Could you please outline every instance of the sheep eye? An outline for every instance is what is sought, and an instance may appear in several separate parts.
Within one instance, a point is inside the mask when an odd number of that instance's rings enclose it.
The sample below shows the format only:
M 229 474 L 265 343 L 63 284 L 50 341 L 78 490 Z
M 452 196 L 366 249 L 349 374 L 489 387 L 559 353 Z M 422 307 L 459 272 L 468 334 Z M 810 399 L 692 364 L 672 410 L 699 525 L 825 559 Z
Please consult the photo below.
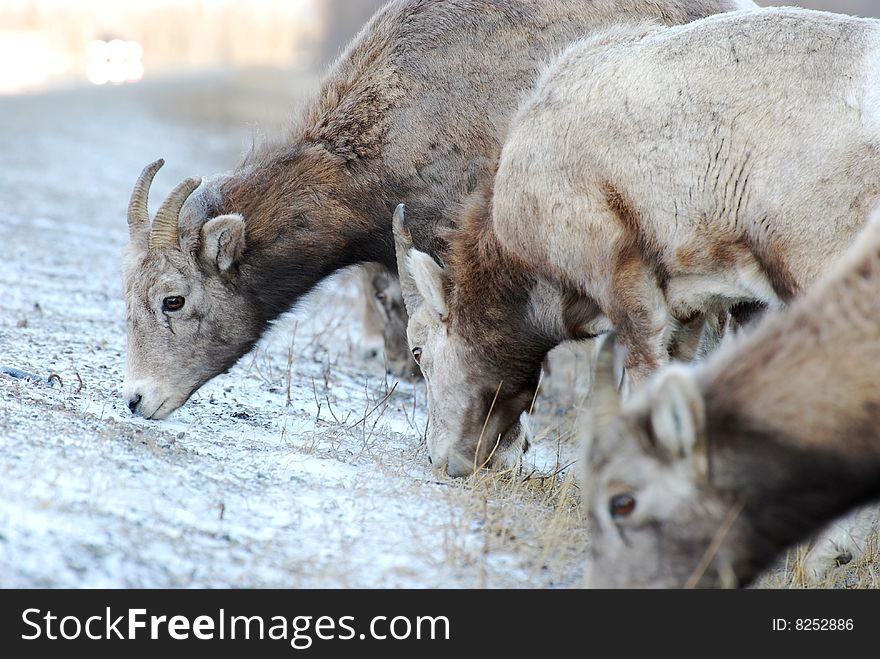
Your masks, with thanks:
M 412 350 L 412 352 L 413 356 L 417 364 L 420 364 L 420 362 L 422 354 L 422 349 L 423 348 L 417 347 Z
M 383 303 L 386 301 L 387 297 L 386 293 L 382 291 L 379 291 L 375 293 L 375 298 L 379 301 Z
M 610 500 L 609 505 L 610 514 L 613 518 L 617 519 L 626 517 L 632 514 L 636 506 L 636 502 L 635 498 L 627 494 L 614 495 Z
M 176 312 L 183 308 L 185 302 L 185 298 L 181 296 L 171 296 L 164 298 L 162 305 L 163 312 Z

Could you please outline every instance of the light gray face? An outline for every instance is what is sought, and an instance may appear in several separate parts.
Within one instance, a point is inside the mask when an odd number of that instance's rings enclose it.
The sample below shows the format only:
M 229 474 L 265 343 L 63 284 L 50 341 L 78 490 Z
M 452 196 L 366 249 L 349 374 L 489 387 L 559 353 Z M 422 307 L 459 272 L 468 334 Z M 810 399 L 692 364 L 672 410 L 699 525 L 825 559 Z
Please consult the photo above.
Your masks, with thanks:
M 613 456 L 601 458 L 595 454 L 591 456 L 584 494 L 588 506 L 590 547 L 588 586 L 595 588 L 676 588 L 716 584 L 719 555 L 709 565 L 700 568 L 724 514 L 723 507 L 713 500 L 712 495 L 698 487 L 692 463 L 684 459 L 667 462 L 646 454 L 632 437 L 635 428 L 618 427 L 619 434 L 613 431 L 596 442 L 617 445 Z
M 239 215 L 226 215 L 211 219 L 192 237 L 181 238 L 178 224 L 181 206 L 198 184 L 197 180 L 185 182 L 172 193 L 160 209 L 151 227 L 146 214 L 146 193 L 161 160 L 146 169 L 136 185 L 129 211 L 131 242 L 124 258 L 124 285 L 127 315 L 128 341 L 123 395 L 133 413 L 152 419 L 163 419 L 185 403 L 195 390 L 214 376 L 228 369 L 257 339 L 259 331 L 252 305 L 234 286 L 236 267 L 244 247 L 244 221 Z
M 408 343 L 426 381 L 428 400 L 427 446 L 432 464 L 452 476 L 466 476 L 483 467 L 509 467 L 517 462 L 527 442 L 524 412 L 533 396 L 533 389 L 509 395 L 499 390 L 503 379 L 495 376 L 493 367 L 484 361 L 466 338 L 457 334 L 448 319 L 446 274 L 432 257 L 403 243 L 402 210 L 395 214 L 395 232 L 398 254 L 398 267 L 409 316 L 407 331 Z
M 408 336 L 410 345 L 417 355 L 427 386 L 428 407 L 427 444 L 432 464 L 452 476 L 466 476 L 483 467 L 504 468 L 515 465 L 524 450 L 528 438 L 525 411 L 533 394 L 528 390 L 521 396 L 508 398 L 500 390 L 501 379 L 491 377 L 491 367 L 480 368 L 480 358 L 463 338 L 454 332 L 428 304 L 423 304 L 415 312 L 409 321 Z
M 701 398 L 689 374 L 673 367 L 648 383 L 621 410 L 611 370 L 613 355 L 604 345 L 597 364 L 592 404 L 594 413 L 586 437 L 587 452 L 584 499 L 589 514 L 590 549 L 588 585 L 597 588 L 671 588 L 691 586 L 732 586 L 736 583 L 729 559 L 736 511 L 719 499 L 707 484 L 707 462 L 702 434 L 704 424 Z

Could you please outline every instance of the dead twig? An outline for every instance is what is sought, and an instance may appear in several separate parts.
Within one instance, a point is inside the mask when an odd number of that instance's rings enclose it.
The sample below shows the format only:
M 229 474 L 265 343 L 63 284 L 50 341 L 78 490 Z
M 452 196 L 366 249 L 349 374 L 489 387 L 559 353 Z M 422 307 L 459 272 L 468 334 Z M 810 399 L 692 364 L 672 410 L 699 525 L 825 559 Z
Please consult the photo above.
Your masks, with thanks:
M 354 430 L 359 424 L 365 424 L 367 419 L 382 405 L 387 402 L 396 389 L 398 383 L 396 381 L 390 389 L 379 401 L 372 409 L 365 413 L 363 417 L 351 425 L 349 429 Z
M 479 451 L 483 437 L 494 409 L 501 388 L 503 384 L 503 380 L 499 384 L 494 395 L 492 403 L 484 421 L 478 440 L 474 458 L 474 472 L 477 472 L 477 462 Z M 500 442 L 500 435 L 499 440 Z
M 729 509 L 721 525 L 715 534 L 712 541 L 692 574 L 684 585 L 685 589 L 694 589 L 717 554 L 725 537 L 726 537 L 744 506 L 744 502 L 738 502 Z

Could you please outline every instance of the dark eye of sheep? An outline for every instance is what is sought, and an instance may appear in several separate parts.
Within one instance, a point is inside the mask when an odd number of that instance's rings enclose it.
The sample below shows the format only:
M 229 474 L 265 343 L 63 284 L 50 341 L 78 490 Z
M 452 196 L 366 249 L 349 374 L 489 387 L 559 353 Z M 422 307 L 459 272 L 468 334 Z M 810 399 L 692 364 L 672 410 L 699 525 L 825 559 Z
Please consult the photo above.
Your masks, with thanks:
M 611 497 L 609 504 L 609 508 L 611 516 L 616 519 L 627 517 L 633 512 L 636 506 L 636 502 L 635 498 L 627 494 L 621 494 Z
M 413 356 L 417 364 L 420 364 L 420 362 L 422 354 L 422 349 L 423 348 L 417 347 L 412 350 L 412 352 Z
M 384 303 L 385 302 L 387 298 L 387 294 L 383 291 L 377 291 L 375 294 L 375 298 L 382 303 Z
M 181 296 L 170 296 L 165 298 L 164 298 L 162 306 L 164 312 L 176 312 L 183 308 L 185 302 L 185 298 Z

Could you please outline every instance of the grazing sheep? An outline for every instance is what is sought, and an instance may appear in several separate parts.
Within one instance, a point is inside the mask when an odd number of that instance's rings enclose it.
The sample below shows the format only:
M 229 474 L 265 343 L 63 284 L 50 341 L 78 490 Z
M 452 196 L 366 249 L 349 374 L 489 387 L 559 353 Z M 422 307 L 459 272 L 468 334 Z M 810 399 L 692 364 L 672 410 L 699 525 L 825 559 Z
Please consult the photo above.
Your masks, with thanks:
M 622 25 L 573 45 L 550 67 L 515 118 L 497 166 L 464 211 L 441 263 L 413 246 L 402 223 L 397 236 L 398 269 L 410 317 L 408 337 L 428 382 L 429 412 L 428 444 L 434 464 L 461 476 L 488 462 L 492 451 L 518 441 L 520 416 L 531 403 L 545 353 L 564 340 L 587 338 L 614 328 L 627 351 L 626 369 L 636 385 L 675 353 L 690 356 L 704 318 L 744 317 L 759 308 L 785 306 L 847 248 L 880 192 L 880 28 L 878 21 L 793 9 L 770 9 L 714 16 L 684 26 Z
M 176 217 L 162 216 L 161 230 L 150 229 L 145 198 L 157 166 L 150 166 L 137 183 L 129 220 L 131 237 L 124 268 L 129 340 L 123 395 L 134 413 L 161 420 L 182 405 L 201 385 L 227 369 L 251 349 L 270 323 L 325 277 L 346 266 L 367 261 L 396 266 L 389 215 L 400 199 L 409 205 L 411 225 L 418 245 L 434 253 L 442 244 L 438 231 L 451 225 L 458 202 L 474 189 L 479 174 L 495 155 L 524 92 L 532 86 L 542 67 L 575 39 L 621 20 L 648 17 L 674 24 L 742 6 L 743 0 L 394 0 L 377 13 L 331 69 L 317 98 L 310 103 L 286 144 L 255 153 L 235 172 L 205 180 Z
M 600 353 L 594 384 L 593 413 L 588 439 L 585 501 L 591 517 L 592 586 L 745 586 L 786 549 L 855 507 L 880 499 L 880 215 L 875 215 L 848 253 L 788 311 L 774 312 L 698 366 L 671 366 L 657 374 L 621 406 L 612 371 L 613 341 L 607 340 Z M 839 521 L 813 543 L 805 564 L 808 579 L 817 580 L 842 557 L 843 562 L 860 554 L 876 512 L 869 507 Z
M 361 322 L 365 331 L 365 356 L 375 356 L 381 352 L 384 356 L 387 372 L 392 375 L 409 380 L 417 380 L 421 378 L 421 372 L 413 359 L 407 346 L 406 329 L 408 318 L 397 276 L 384 266 L 374 263 L 367 263 L 361 269 L 361 288 L 368 297 Z

